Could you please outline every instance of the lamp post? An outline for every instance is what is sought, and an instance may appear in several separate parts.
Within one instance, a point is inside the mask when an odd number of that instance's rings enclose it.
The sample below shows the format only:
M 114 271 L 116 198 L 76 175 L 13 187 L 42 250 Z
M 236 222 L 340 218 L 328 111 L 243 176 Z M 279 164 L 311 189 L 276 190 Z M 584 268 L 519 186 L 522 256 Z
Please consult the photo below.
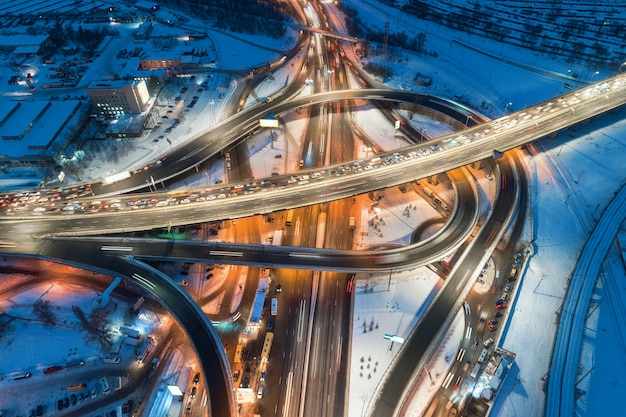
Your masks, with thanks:
M 618 70 L 617 73 L 618 74 L 620 74 L 624 65 L 626 65 L 626 61 L 624 62 L 620 65 Z
M 472 119 L 472 115 L 470 114 L 469 113 L 466 119 L 465 126 L 467 128 L 469 120 Z
M 507 113 L 507 109 L 508 111 L 509 106 L 511 106 L 514 104 L 511 102 L 507 102 L 504 109 L 504 114 L 506 115 Z

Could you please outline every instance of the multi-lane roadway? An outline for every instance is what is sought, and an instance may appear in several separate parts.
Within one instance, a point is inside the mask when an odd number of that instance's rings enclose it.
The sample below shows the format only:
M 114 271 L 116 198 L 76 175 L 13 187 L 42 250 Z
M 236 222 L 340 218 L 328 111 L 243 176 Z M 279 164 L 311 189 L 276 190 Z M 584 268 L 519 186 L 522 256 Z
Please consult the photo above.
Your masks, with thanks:
M 281 178 L 268 179 L 269 183 L 245 184 L 241 193 L 232 193 L 236 184 L 209 190 L 204 200 L 200 200 L 202 190 L 191 191 L 182 196 L 153 193 L 146 204 L 140 207 L 126 205 L 126 201 L 110 202 L 81 214 L 65 214 L 75 210 L 50 210 L 36 210 L 41 199 L 34 193 L 46 191 L 34 191 L 28 194 L 5 196 L 2 200 L 4 217 L 0 225 L 3 236 L 11 236 L 10 241 L 3 242 L 3 252 L 49 255 L 63 259 L 74 257 L 60 241 L 37 239 L 47 235 L 74 235 L 146 229 L 171 224 L 187 224 L 190 217 L 199 222 L 216 219 L 237 217 L 334 200 L 348 196 L 404 183 L 491 156 L 494 151 L 503 151 L 544 136 L 605 111 L 621 106 L 626 99 L 622 77 L 616 77 L 490 122 L 442 138 L 426 147 L 418 145 L 403 150 L 397 155 L 390 153 L 377 156 L 364 161 L 345 163 Z M 163 184 L 180 172 L 200 163 L 257 128 L 257 118 L 269 110 L 279 113 L 290 107 L 343 98 L 398 99 L 416 96 L 380 90 L 363 92 L 357 91 L 329 93 L 291 100 L 290 104 L 272 104 L 239 114 L 252 119 L 230 120 L 219 126 L 218 130 L 201 137 L 211 142 L 188 149 L 155 164 L 130 173 L 130 177 L 116 184 L 102 185 L 92 184 L 89 191 L 94 194 L 90 200 L 86 197 L 63 198 L 64 203 L 83 205 L 82 200 L 90 201 L 126 190 L 144 188 L 149 183 Z M 362 269 L 374 268 L 377 262 L 385 267 L 397 266 L 408 261 L 401 254 L 389 253 L 387 259 L 376 261 L 376 254 L 367 252 Z M 245 257 L 242 251 L 221 248 L 208 249 L 207 255 L 226 263 Z M 300 259 L 293 264 L 304 265 L 307 259 L 321 254 L 290 247 L 288 257 Z M 270 253 L 257 253 L 251 256 L 255 262 L 280 265 L 272 260 Z M 269 196 L 264 207 L 254 207 L 255 193 L 265 193 Z M 172 197 L 179 204 L 158 206 Z M 381 404 L 391 404 L 383 392 Z M 160 256 L 166 257 L 169 250 L 166 246 Z M 117 210 L 111 211 L 111 204 L 120 204 Z M 330 263 L 332 253 L 323 253 Z M 413 172 L 408 178 L 406 172 Z

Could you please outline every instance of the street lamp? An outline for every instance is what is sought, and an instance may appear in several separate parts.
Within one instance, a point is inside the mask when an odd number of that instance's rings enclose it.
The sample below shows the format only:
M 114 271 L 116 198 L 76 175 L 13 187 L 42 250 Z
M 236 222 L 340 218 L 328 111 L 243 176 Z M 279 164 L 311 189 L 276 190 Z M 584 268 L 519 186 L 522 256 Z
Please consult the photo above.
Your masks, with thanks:
M 467 128 L 469 120 L 472 119 L 472 115 L 470 114 L 469 113 L 466 119 L 465 126 Z
M 623 66 L 626 65 L 626 61 L 622 63 L 619 67 L 617 74 L 621 73 Z
M 504 114 L 506 115 L 507 113 L 507 109 L 508 111 L 509 106 L 511 106 L 514 104 L 511 102 L 507 102 L 504 109 Z

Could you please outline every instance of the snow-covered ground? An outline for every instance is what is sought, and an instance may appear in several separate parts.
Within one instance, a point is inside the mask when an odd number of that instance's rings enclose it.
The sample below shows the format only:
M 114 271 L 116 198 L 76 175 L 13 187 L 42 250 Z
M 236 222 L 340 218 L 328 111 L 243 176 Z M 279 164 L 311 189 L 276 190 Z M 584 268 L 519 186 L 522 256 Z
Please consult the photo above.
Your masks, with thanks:
M 562 132 L 553 140 L 544 140 L 536 145 L 537 152 L 525 153 L 526 168 L 531 182 L 528 222 L 523 239 L 532 242 L 536 250 L 524 266 L 517 294 L 509 313 L 510 323 L 503 327 L 499 345 L 517 354 L 516 367 L 501 388 L 493 407 L 493 416 L 542 416 L 545 397 L 544 384 L 549 368 L 559 310 L 567 288 L 567 280 L 593 220 L 623 181 L 625 169 L 622 155 L 625 145 L 626 123 L 619 114 L 605 116 L 586 125 Z M 572 67 L 517 48 L 507 48 L 506 56 L 531 68 L 522 69 L 463 46 L 467 43 L 497 55 L 503 55 L 499 43 L 453 32 L 429 22 L 423 22 L 376 2 L 343 1 L 358 9 L 362 19 L 382 27 L 387 18 L 410 33 L 427 32 L 426 50 L 438 52 L 438 57 L 406 53 L 388 62 L 395 75 L 384 83 L 386 87 L 419 91 L 456 99 L 492 117 L 536 103 L 564 91 L 564 79 L 542 75 L 531 67 L 559 72 L 565 76 Z M 350 417 L 361 416 L 399 346 L 383 339 L 384 332 L 405 337 L 417 320 L 417 316 L 439 285 L 439 280 L 424 268 L 400 273 L 375 275 L 358 277 L 356 289 L 350 379 Z M 577 387 L 581 392 L 576 411 L 578 416 L 592 416 L 620 412 L 619 395 L 623 390 L 623 376 L 626 366 L 622 317 L 625 295 L 624 268 L 615 246 L 605 267 L 612 271 L 600 279 L 590 309 L 579 369 L 580 381 Z M 435 214 L 419 199 L 389 190 L 379 206 L 381 213 L 367 212 L 367 220 L 376 220 L 381 233 L 370 230 L 354 247 L 361 247 L 384 242 L 406 243 L 409 231 Z M 293 113 L 287 116 L 287 126 L 274 141 L 257 136 L 250 143 L 254 176 L 262 177 L 274 172 L 288 172 L 296 169 L 303 118 Z M 186 130 L 170 136 L 172 148 L 225 116 L 220 110 L 236 87 L 236 79 L 217 77 L 207 90 L 223 89 L 221 97 L 204 91 L 200 104 L 187 114 Z M 258 65 L 279 56 L 261 47 L 256 48 L 234 38 L 212 33 L 220 69 L 241 69 Z M 460 314 L 429 364 L 430 377 L 424 380 L 411 407 L 410 415 L 419 415 L 430 393 L 435 391 L 459 342 L 463 318 Z M 95 165 L 84 173 L 85 178 L 94 178 L 156 159 L 169 151 L 169 146 L 161 141 L 155 146 L 156 133 L 137 140 L 137 152 L 130 152 L 115 163 Z M 385 150 L 405 146 L 369 110 L 361 109 L 355 119 Z M 273 83 L 266 81 L 255 94 L 263 98 L 292 78 L 295 66 L 275 71 Z M 194 183 L 203 185 L 225 176 L 220 167 L 212 167 L 208 172 L 199 174 Z M 246 36 L 246 40 L 283 50 L 289 41 Z M 417 71 L 433 78 L 432 87 L 417 87 L 412 80 Z M 428 127 L 430 135 L 436 136 L 446 131 L 427 119 L 417 118 L 415 123 Z M 5 376 L 24 368 L 11 361 L 12 368 L 0 369 Z M 54 353 L 78 344 L 64 342 Z M 41 363 L 58 361 L 51 357 L 39 359 Z M 577 67 L 576 72 L 589 73 L 589 68 Z M 365 156 L 368 152 L 361 146 L 360 154 Z M 84 351 L 85 357 L 98 353 Z M 403 214 L 410 204 L 410 215 Z M 383 218 L 383 226 L 375 216 Z M 207 112 L 216 116 L 203 117 Z

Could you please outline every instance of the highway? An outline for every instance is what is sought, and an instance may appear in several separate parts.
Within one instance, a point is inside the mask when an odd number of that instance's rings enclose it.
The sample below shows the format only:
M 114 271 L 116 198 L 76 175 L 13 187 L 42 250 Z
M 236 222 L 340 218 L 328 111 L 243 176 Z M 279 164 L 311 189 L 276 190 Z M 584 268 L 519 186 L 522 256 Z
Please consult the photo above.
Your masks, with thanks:
M 396 415 L 398 410 L 402 405 L 402 401 L 410 390 L 429 354 L 435 346 L 433 346 L 449 318 L 451 313 L 461 307 L 466 293 L 476 277 L 476 271 L 480 270 L 489 257 L 493 247 L 499 240 L 516 210 L 519 190 L 515 178 L 514 161 L 506 159 L 500 165 L 502 176 L 509 179 L 507 188 L 501 188 L 491 215 L 467 248 L 462 260 L 458 262 L 446 279 L 444 284 L 435 299 L 420 319 L 417 326 L 405 341 L 400 352 L 394 361 L 376 398 L 371 402 L 369 415 L 376 417 L 386 417 Z
M 247 184 L 244 192 L 232 194 L 236 184 L 210 188 L 204 201 L 198 201 L 203 190 L 190 190 L 175 196 L 171 193 L 150 193 L 145 199 L 157 199 L 150 208 L 147 203 L 137 209 L 110 211 L 111 200 L 106 210 L 65 215 L 62 211 L 35 211 L 41 191 L 33 191 L 25 195 L 2 196 L 3 214 L 0 229 L 3 236 L 11 236 L 11 241 L 2 247 L 3 252 L 63 259 L 81 265 L 94 264 L 103 271 L 114 271 L 125 276 L 131 271 L 144 278 L 147 273 L 150 279 L 142 284 L 167 304 L 181 309 L 172 313 L 183 323 L 196 322 L 196 327 L 186 328 L 196 348 L 206 343 L 218 352 L 217 339 L 206 320 L 196 320 L 202 315 L 193 302 L 181 299 L 180 289 L 165 283 L 166 277 L 142 268 L 128 258 L 115 256 L 93 257 L 94 253 L 103 253 L 103 246 L 122 246 L 123 250 L 107 250 L 107 255 L 131 255 L 137 258 L 165 259 L 169 257 L 207 262 L 297 267 L 303 269 L 316 269 L 315 264 L 338 271 L 400 268 L 414 261 L 400 250 L 353 254 L 354 265 L 346 266 L 345 254 L 340 251 L 282 247 L 278 249 L 220 244 L 197 249 L 178 242 L 142 243 L 126 240 L 83 237 L 80 242 L 67 237 L 139 230 L 189 223 L 189 217 L 198 222 L 239 217 L 330 201 L 408 182 L 492 156 L 494 151 L 504 151 L 552 133 L 598 114 L 621 106 L 625 100 L 623 77 L 615 77 L 487 123 L 432 141 L 440 150 L 430 150 L 419 144 L 402 150 L 398 159 L 392 152 L 375 157 L 390 160 L 389 165 L 374 163 L 372 158 L 333 165 L 302 173 L 297 176 L 320 174 L 321 179 L 303 184 L 289 175 L 272 179 L 276 183 L 247 194 L 251 187 L 261 186 Z M 196 142 L 208 142 L 199 147 L 195 144 L 151 166 L 133 171 L 128 179 L 109 185 L 91 184 L 92 197 L 62 198 L 78 205 L 130 190 L 143 188 L 153 179 L 160 184 L 201 163 L 257 128 L 257 118 L 269 111 L 279 114 L 295 107 L 333 100 L 356 98 L 414 101 L 417 95 L 381 90 L 330 92 L 291 100 L 287 103 L 268 103 L 238 114 Z M 418 254 L 426 264 L 441 255 L 431 248 L 454 236 L 454 240 L 467 235 L 450 229 L 437 235 L 439 242 L 433 241 L 419 248 L 403 249 L 427 251 Z M 227 362 L 221 355 L 205 353 L 201 359 L 205 372 L 215 372 L 216 381 L 229 373 Z M 210 397 L 215 410 L 229 411 L 233 403 L 232 388 L 225 383 L 216 392 L 231 392 L 226 398 Z M 396 397 L 383 389 L 374 410 L 377 415 L 387 415 Z M 442 308 L 435 302 L 423 322 L 436 323 L 421 332 L 432 333 L 441 321 Z M 454 212 L 464 221 L 449 227 L 460 229 L 473 225 L 471 212 L 459 205 Z M 466 271 L 458 276 L 452 274 L 445 289 L 460 286 L 472 275 Z M 443 289 L 441 299 L 451 308 L 456 300 Z M 144 196 L 118 197 L 120 207 L 131 199 L 138 201 Z M 255 194 L 264 192 L 267 196 L 260 208 Z M 174 198 L 177 204 L 156 207 L 169 198 Z M 422 344 L 414 345 L 415 351 L 425 352 L 427 347 Z M 406 366 L 397 380 L 410 376 Z M 495 218 L 491 232 L 501 229 Z M 216 360 L 222 365 L 219 371 L 213 366 Z M 463 193 L 459 192 L 459 201 L 466 201 Z M 484 236 L 482 228 L 476 240 Z M 422 98 L 422 103 L 436 98 Z M 448 250 L 455 245 L 447 241 Z M 229 193 L 222 199 L 223 189 Z M 196 337 L 205 338 L 201 343 Z
M 111 222 L 103 228 L 110 232 L 125 232 L 157 227 L 188 224 L 188 218 L 193 217 L 198 223 L 268 213 L 278 210 L 331 201 L 408 182 L 447 171 L 493 156 L 494 151 L 500 152 L 512 149 L 619 106 L 626 102 L 622 76 L 577 91 L 486 123 L 429 142 L 429 146 L 438 145 L 436 153 L 422 144 L 402 148 L 400 160 L 390 151 L 362 161 L 350 161 L 297 173 L 295 180 L 291 174 L 255 180 L 253 185 L 247 185 L 239 192 L 233 189 L 236 183 L 178 192 L 159 192 L 123 198 L 112 198 L 106 201 L 121 200 L 122 206 L 116 209 L 116 220 L 125 217 L 124 212 L 132 208 L 132 221 Z M 145 187 L 153 181 L 157 186 L 204 161 L 239 140 L 242 135 L 256 129 L 254 118 L 243 124 L 238 118 L 243 112 L 234 117 L 241 127 L 227 129 L 222 126 L 210 135 L 224 134 L 206 145 L 197 146 L 189 153 L 183 149 L 147 169 L 140 169 L 124 181 L 104 186 L 91 183 L 90 194 L 71 199 L 78 207 L 93 201 L 102 201 L 106 195 L 95 197 L 106 190 L 111 195 Z M 55 233 L 75 234 L 101 234 L 103 230 L 93 226 L 84 218 L 102 215 L 102 211 L 77 210 L 73 211 L 53 210 L 33 211 L 39 207 L 13 200 L 15 195 L 8 195 L 1 200 L 3 213 L 14 221 L 37 218 L 46 222 L 58 215 L 70 220 L 79 216 L 83 225 L 76 227 L 69 226 Z M 431 103 L 446 104 L 440 99 L 428 98 L 410 93 L 379 90 L 355 90 L 320 94 L 291 100 L 289 104 L 277 104 L 256 114 L 252 112 L 245 117 L 257 117 L 267 111 L 279 112 L 302 105 L 346 98 L 362 97 L 405 101 L 418 100 L 423 105 Z M 364 169 L 374 158 L 379 158 L 391 161 L 388 165 L 374 163 L 377 175 Z M 129 200 L 155 199 L 155 203 L 129 207 L 124 204 Z M 247 209 L 240 209 L 247 202 L 256 200 L 259 192 L 265 194 L 261 205 L 247 205 Z M 157 211 L 160 207 L 163 214 L 152 216 L 141 216 L 138 212 Z M 319 173 L 315 181 L 303 182 L 297 178 Z M 158 206 L 173 195 L 181 197 L 163 208 Z M 199 144 L 207 141 L 209 136 L 196 139 Z M 406 172 L 413 172 L 411 179 L 407 177 Z M 230 118 L 226 125 L 233 123 Z M 230 133 L 220 133 L 222 129 Z

